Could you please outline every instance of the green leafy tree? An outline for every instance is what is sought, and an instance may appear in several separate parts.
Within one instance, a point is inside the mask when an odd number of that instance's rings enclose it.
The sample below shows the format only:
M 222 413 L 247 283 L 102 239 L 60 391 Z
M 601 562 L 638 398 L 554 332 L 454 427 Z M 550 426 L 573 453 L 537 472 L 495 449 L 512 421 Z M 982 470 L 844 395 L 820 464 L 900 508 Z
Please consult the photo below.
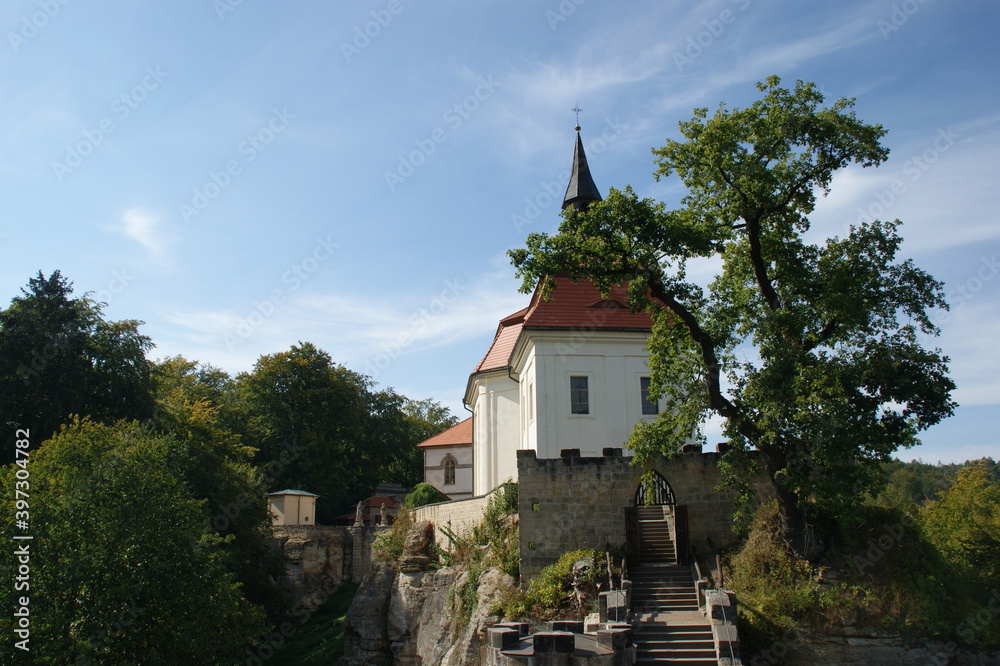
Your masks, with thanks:
M 449 409 L 433 399 L 426 399 L 417 401 L 404 399 L 401 409 L 400 437 L 403 444 L 400 448 L 398 456 L 393 463 L 389 477 L 408 487 L 414 487 L 423 481 L 423 451 L 415 446 L 458 423 L 458 418 L 451 414 Z
M 884 464 L 885 486 L 874 499 L 876 503 L 886 507 L 895 507 L 911 513 L 916 507 L 936 498 L 939 493 L 947 489 L 953 482 L 958 472 L 965 466 L 972 463 L 952 464 L 939 463 L 934 465 L 917 460 L 906 462 L 893 460 Z M 996 462 L 987 459 L 991 466 L 991 478 L 998 479 Z
M 103 319 L 102 306 L 86 297 L 72 299 L 72 285 L 56 270 L 47 278 L 40 272 L 0 315 L 0 424 L 6 432 L 18 428 L 30 428 L 36 442 L 47 439 L 73 414 L 88 415 L 95 420 L 109 423 L 122 418 L 146 418 L 153 412 L 151 364 L 144 355 L 153 346 L 149 338 L 137 332 L 142 322 L 131 320 L 110 322 Z M 1 463 L 13 461 L 12 448 L 4 447 Z
M 816 556 L 822 551 L 822 537 L 813 527 L 812 506 L 841 515 L 855 508 L 866 490 L 881 479 L 880 465 L 895 450 L 917 444 L 917 433 L 951 414 L 953 384 L 940 351 L 924 349 L 919 336 L 938 333 L 928 311 L 946 307 L 941 284 L 908 260 L 898 260 L 900 221 L 853 225 L 846 235 L 815 244 L 806 239 L 817 194 L 828 192 L 835 171 L 850 164 L 877 165 L 887 158 L 882 126 L 862 123 L 851 109 L 854 100 L 842 99 L 827 107 L 814 84 L 799 82 L 790 92 L 773 76 L 757 86 L 764 96 L 745 109 L 697 109 L 691 121 L 679 123 L 685 141 L 670 140 L 654 152 L 658 159 L 657 178 L 678 174 L 688 191 L 679 210 L 638 196 L 629 188 L 579 211 L 569 208 L 557 235 L 530 234 L 526 248 L 509 252 L 527 291 L 550 274 L 591 279 L 605 292 L 615 283 L 628 283 L 630 308 L 649 311 L 655 324 L 649 345 L 653 384 L 671 404 L 652 425 L 637 427 L 629 442 L 641 464 L 660 453 L 673 454 L 685 441 L 700 440 L 699 427 L 712 412 L 722 417 L 731 447 L 722 460 L 744 497 L 750 496 L 749 473 L 763 466 L 778 498 L 785 538 L 800 553 Z M 719 262 L 719 273 L 706 289 L 690 280 L 686 271 L 691 260 Z
M 258 447 L 257 462 L 262 469 L 268 489 L 297 488 L 320 494 L 316 517 L 323 523 L 347 511 L 354 502 L 370 493 L 375 484 L 381 482 L 412 483 L 420 479 L 421 461 L 406 413 L 406 399 L 390 391 L 375 391 L 369 378 L 334 363 L 328 354 L 309 343 L 299 343 L 288 351 L 260 357 L 252 373 L 240 375 L 237 380 L 238 407 L 246 416 L 246 438 Z
M 176 664 L 181 663 L 241 664 L 256 637 L 264 633 L 263 609 L 245 600 L 242 587 L 227 566 L 222 540 L 203 532 L 204 501 L 194 497 L 181 470 L 188 464 L 186 447 L 173 436 L 158 434 L 134 421 L 105 426 L 84 419 L 64 426 L 61 432 L 31 453 L 30 489 L 30 589 L 15 592 L 10 585 L 0 586 L 0 604 L 10 610 L 22 595 L 29 598 L 31 630 L 30 655 L 35 664 L 98 663 Z M 14 503 L 17 465 L 0 474 L 3 533 L 14 533 Z M 15 563 L 11 548 L 0 559 L 5 580 L 14 580 Z M 17 652 L 11 640 L 2 642 L 3 663 L 14 663 Z M 12 621 L 8 611 L 2 624 Z
M 953 484 L 920 509 L 920 519 L 927 538 L 948 561 L 959 568 L 964 574 L 980 580 L 988 585 L 1000 580 L 1000 482 L 989 474 L 997 467 L 991 459 L 985 459 L 968 464 L 959 470 Z
M 271 518 L 265 495 L 264 480 L 255 463 L 256 448 L 244 445 L 240 435 L 234 433 L 224 425 L 225 421 L 237 422 L 239 418 L 235 396 L 235 382 L 224 371 L 177 356 L 163 360 L 155 366 L 157 408 L 151 424 L 159 433 L 171 435 L 184 445 L 185 455 L 179 458 L 177 471 L 184 479 L 194 498 L 202 501 L 203 532 L 218 537 L 226 566 L 244 586 L 244 594 L 250 602 L 264 606 L 272 617 L 280 613 L 286 601 L 273 582 L 283 573 L 283 562 L 271 546 Z

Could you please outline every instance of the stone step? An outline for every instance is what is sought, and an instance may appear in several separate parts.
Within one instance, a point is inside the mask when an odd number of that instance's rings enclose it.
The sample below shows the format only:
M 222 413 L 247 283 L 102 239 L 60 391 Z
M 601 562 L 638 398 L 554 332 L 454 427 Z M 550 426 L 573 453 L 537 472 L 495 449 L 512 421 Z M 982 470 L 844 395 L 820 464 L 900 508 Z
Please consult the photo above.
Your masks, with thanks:
M 635 628 L 635 636 L 642 637 L 651 636 L 656 638 L 665 637 L 674 640 L 684 641 L 703 640 L 713 641 L 711 627 L 676 625 L 668 625 L 661 622 L 639 622 Z
M 655 647 L 646 648 L 645 644 L 637 649 L 637 656 L 644 656 L 655 653 L 674 658 L 716 658 L 714 646 L 711 642 L 691 648 L 679 648 L 671 646 Z
M 633 635 L 635 641 L 641 641 L 644 647 L 649 647 L 650 649 L 654 646 L 677 648 L 705 649 L 706 647 L 714 649 L 714 642 L 710 636 L 706 639 L 700 635 L 695 635 L 695 637 L 689 640 L 679 640 L 674 638 L 669 635 L 650 635 L 644 632 L 635 632 Z
M 641 592 L 633 591 L 632 598 L 634 602 L 654 600 L 669 601 L 687 601 L 696 602 L 697 598 L 696 594 L 687 590 L 676 590 L 674 591 L 645 591 Z
M 633 581 L 633 584 L 645 584 L 662 582 L 676 584 L 687 584 L 694 585 L 694 580 L 690 573 L 686 576 L 681 575 L 663 576 L 648 576 L 644 575 L 640 576 L 634 572 L 629 575 L 629 579 Z

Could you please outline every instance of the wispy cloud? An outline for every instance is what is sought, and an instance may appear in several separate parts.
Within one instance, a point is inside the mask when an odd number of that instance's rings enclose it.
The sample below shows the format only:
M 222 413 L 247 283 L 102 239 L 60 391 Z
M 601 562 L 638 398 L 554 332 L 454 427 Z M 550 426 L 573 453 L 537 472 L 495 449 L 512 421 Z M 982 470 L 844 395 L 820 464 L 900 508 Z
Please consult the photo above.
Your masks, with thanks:
M 162 217 L 158 215 L 140 207 L 132 207 L 123 212 L 115 229 L 127 237 L 143 246 L 153 257 L 162 258 L 166 253 L 171 242 L 165 235 L 161 226 Z
M 953 397 L 961 406 L 992 405 L 1000 404 L 1000 356 L 996 352 L 996 342 L 1000 337 L 1000 301 L 996 297 L 1000 284 L 1000 275 L 996 275 L 997 284 L 987 284 L 981 293 L 972 295 L 970 300 L 962 301 L 951 295 L 953 309 L 948 315 L 948 321 L 941 325 L 942 333 L 941 338 L 934 340 L 952 360 L 949 366 L 957 387 Z
M 528 297 L 510 288 L 510 281 L 484 274 L 469 280 L 462 278 L 445 280 L 440 286 L 418 297 L 395 301 L 387 299 L 374 301 L 369 297 L 308 292 L 294 294 L 267 315 L 254 308 L 213 311 L 171 311 L 162 313 L 169 329 L 156 333 L 160 352 L 166 356 L 181 353 L 191 358 L 207 358 L 231 372 L 249 370 L 261 355 L 279 352 L 300 341 L 310 341 L 334 355 L 337 361 L 373 376 L 403 355 L 417 355 L 428 350 L 488 338 L 501 318 L 525 306 Z M 470 357 L 457 362 L 471 367 L 480 359 Z
M 889 160 L 878 169 L 850 167 L 836 174 L 829 197 L 819 199 L 814 219 L 816 232 L 824 236 L 844 235 L 850 225 L 863 221 L 902 219 L 907 254 L 916 254 L 1000 238 L 1000 227 L 997 223 L 997 196 L 995 186 L 998 176 L 995 156 L 1000 148 L 1000 117 L 995 116 L 966 120 L 957 117 L 955 124 L 928 128 L 902 145 L 895 146 Z

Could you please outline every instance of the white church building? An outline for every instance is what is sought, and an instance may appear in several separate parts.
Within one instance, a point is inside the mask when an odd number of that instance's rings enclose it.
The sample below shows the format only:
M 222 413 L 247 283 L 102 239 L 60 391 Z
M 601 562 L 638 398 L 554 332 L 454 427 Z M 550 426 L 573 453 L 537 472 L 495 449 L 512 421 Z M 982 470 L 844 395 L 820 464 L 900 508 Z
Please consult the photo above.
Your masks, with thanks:
M 653 420 L 662 406 L 648 399 L 649 371 L 645 346 L 652 324 L 647 313 L 630 313 L 624 286 L 618 286 L 604 298 L 592 283 L 554 276 L 555 288 L 548 299 L 543 298 L 540 284 L 526 307 L 500 320 L 492 345 L 470 375 L 463 400 L 472 417 L 420 445 L 425 454 L 425 480 L 453 499 L 484 495 L 509 479 L 517 481 L 517 450 L 534 450 L 538 459 L 558 458 L 562 449 L 579 449 L 581 456 L 601 456 L 605 447 L 622 447 L 638 420 Z M 578 127 L 570 181 L 562 207 L 576 206 L 579 210 L 602 198 L 591 177 Z

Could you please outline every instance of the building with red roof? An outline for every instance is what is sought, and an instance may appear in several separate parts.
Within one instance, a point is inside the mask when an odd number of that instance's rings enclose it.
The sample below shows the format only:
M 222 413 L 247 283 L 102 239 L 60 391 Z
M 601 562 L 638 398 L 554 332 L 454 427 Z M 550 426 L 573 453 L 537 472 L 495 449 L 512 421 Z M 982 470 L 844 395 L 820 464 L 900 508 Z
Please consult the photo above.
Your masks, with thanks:
M 423 450 L 425 475 L 424 480 L 437 488 L 451 499 L 466 499 L 473 496 L 473 419 L 469 418 L 418 445 Z
M 582 456 L 600 456 L 605 447 L 622 447 L 638 421 L 654 419 L 661 406 L 648 400 L 649 371 L 645 346 L 653 324 L 646 312 L 633 313 L 627 306 L 626 285 L 617 285 L 605 296 L 589 281 L 556 276 L 548 278 L 554 288 L 547 298 L 539 284 L 526 307 L 500 320 L 492 344 L 470 374 L 463 401 L 474 416 L 420 445 L 425 451 L 425 479 L 450 497 L 461 485 L 462 497 L 483 495 L 509 479 L 517 481 L 516 450 L 535 450 L 537 458 L 558 458 L 562 449 L 579 449 Z M 573 167 L 563 206 L 582 210 L 601 197 L 591 177 L 578 128 Z

